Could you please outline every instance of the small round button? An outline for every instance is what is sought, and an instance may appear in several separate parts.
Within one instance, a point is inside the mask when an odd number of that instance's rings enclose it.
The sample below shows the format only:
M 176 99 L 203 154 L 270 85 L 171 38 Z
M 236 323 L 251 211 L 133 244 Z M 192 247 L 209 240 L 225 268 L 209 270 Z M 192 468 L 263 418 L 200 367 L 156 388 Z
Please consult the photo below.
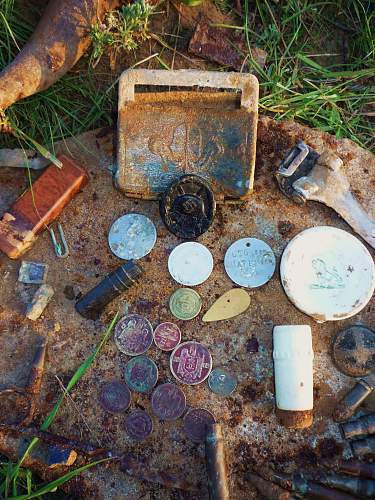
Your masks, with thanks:
M 172 183 L 168 189 L 162 195 L 159 208 L 162 220 L 170 232 L 183 239 L 195 239 L 208 230 L 212 223 L 215 215 L 216 205 L 213 192 L 208 182 L 200 176 L 194 175 L 185 175 Z

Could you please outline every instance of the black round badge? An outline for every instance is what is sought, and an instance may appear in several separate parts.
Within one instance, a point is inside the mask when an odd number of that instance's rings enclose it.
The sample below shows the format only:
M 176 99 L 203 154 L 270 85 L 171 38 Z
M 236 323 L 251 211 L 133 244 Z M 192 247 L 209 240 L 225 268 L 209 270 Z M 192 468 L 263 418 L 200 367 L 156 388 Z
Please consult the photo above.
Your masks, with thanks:
M 170 186 L 162 195 L 160 202 L 160 211 L 161 217 L 168 230 L 177 236 L 184 239 L 194 239 L 208 230 L 212 223 L 215 215 L 216 205 L 213 192 L 208 182 L 200 176 L 194 175 L 184 175 L 170 185 Z

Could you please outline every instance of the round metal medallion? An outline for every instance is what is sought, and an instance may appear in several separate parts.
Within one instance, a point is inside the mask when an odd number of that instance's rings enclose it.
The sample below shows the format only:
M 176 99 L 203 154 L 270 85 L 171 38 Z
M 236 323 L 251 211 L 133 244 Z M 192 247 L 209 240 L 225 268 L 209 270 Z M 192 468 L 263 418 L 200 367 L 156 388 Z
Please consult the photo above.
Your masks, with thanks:
M 353 316 L 365 307 L 372 297 L 375 287 L 375 267 L 372 257 L 366 248 L 356 237 L 345 231 L 334 227 L 324 226 L 318 226 L 303 231 L 291 240 L 285 249 L 280 264 L 280 274 L 282 283 L 287 296 L 296 307 L 319 322 L 341 320 Z
M 249 288 L 256 288 L 268 282 L 272 277 L 274 273 L 276 265 L 276 261 L 275 256 L 270 246 L 263 241 L 255 238 L 243 238 L 234 242 L 228 249 L 225 255 L 224 264 L 226 272 L 233 282 L 241 286 Z
M 163 420 L 174 420 L 180 417 L 186 409 L 186 397 L 184 393 L 176 384 L 170 383 L 166 383 L 157 387 L 153 392 L 151 399 L 151 406 L 154 414 Z
M 171 351 L 180 343 L 181 339 L 181 332 L 179 328 L 176 324 L 169 322 L 165 322 L 158 325 L 154 331 L 154 342 L 158 348 L 164 351 Z
M 208 384 L 211 391 L 218 395 L 227 396 L 231 394 L 236 389 L 237 385 L 237 381 L 236 377 L 223 368 L 214 368 L 208 378 Z
M 142 214 L 130 213 L 118 218 L 113 224 L 110 229 L 108 237 L 109 246 L 114 254 L 121 259 L 130 260 L 134 260 L 142 258 L 150 252 L 154 246 L 156 242 L 157 235 L 155 226 L 151 220 Z
M 117 346 L 120 351 L 130 356 L 136 356 L 142 354 L 148 350 L 152 343 L 153 339 L 153 330 L 152 326 L 148 320 L 142 316 L 137 314 L 131 314 L 120 319 L 115 328 L 114 338 Z
M 132 412 L 126 417 L 124 426 L 127 433 L 132 439 L 139 441 L 144 439 L 149 436 L 152 432 L 153 428 L 153 423 L 151 418 L 149 414 L 145 411 L 137 409 Z
M 149 393 L 157 383 L 158 375 L 158 368 L 154 361 L 145 356 L 138 356 L 129 360 L 127 364 L 125 365 L 124 376 L 126 383 L 131 390 L 141 393 Z
M 196 175 L 185 175 L 172 183 L 168 189 L 162 195 L 159 206 L 162 219 L 169 231 L 181 238 L 188 239 L 194 239 L 207 231 L 213 222 L 216 206 L 213 192 L 207 181 L 201 177 Z
M 129 407 L 131 400 L 131 395 L 129 389 L 125 383 L 117 380 L 112 381 L 108 382 L 102 387 L 99 397 L 99 402 L 103 409 L 109 412 L 116 413 L 124 411 Z
M 180 288 L 173 293 L 170 298 L 169 302 L 169 306 L 172 314 L 177 318 L 181 320 L 190 320 L 194 318 L 198 315 L 200 311 L 202 306 L 202 302 L 201 298 L 198 293 L 194 290 L 189 288 Z
M 171 253 L 168 260 L 168 268 L 171 275 L 175 281 L 183 285 L 190 286 L 199 285 L 208 279 L 213 269 L 213 258 L 211 252 L 202 244 L 195 242 L 186 242 L 177 246 Z
M 362 377 L 367 375 L 375 370 L 375 332 L 361 325 L 353 325 L 338 333 L 335 338 L 333 344 L 333 355 L 335 363 L 340 371 L 348 376 L 357 377 Z
M 197 443 L 204 442 L 207 434 L 207 428 L 208 424 L 215 424 L 215 419 L 212 413 L 205 409 L 201 408 L 196 408 L 188 411 L 184 417 L 184 430 L 188 438 Z
M 189 341 L 181 344 L 175 348 L 170 357 L 170 368 L 174 377 L 182 383 L 189 385 L 197 385 L 204 381 L 209 375 L 212 368 L 212 358 L 208 349 L 200 343 L 193 341 Z

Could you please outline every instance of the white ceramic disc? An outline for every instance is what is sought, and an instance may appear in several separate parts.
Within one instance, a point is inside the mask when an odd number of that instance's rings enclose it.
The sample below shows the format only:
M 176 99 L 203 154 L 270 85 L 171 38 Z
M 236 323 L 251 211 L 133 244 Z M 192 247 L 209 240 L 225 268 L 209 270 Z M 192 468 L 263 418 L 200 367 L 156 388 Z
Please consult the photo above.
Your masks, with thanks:
M 142 214 L 132 213 L 119 217 L 113 224 L 109 232 L 108 239 L 109 245 L 113 253 L 119 258 L 127 260 L 134 260 L 142 258 L 150 252 L 156 243 L 157 235 L 155 226 L 151 220 Z
M 202 244 L 195 242 L 186 242 L 177 246 L 170 254 L 168 262 L 168 268 L 171 275 L 175 281 L 183 285 L 190 286 L 199 285 L 208 279 L 213 269 L 213 258 L 211 252 Z
M 305 230 L 292 239 L 284 250 L 280 265 L 281 280 L 286 294 L 296 307 L 319 322 L 344 319 L 354 315 L 364 308 L 371 298 L 375 288 L 375 267 L 372 257 L 364 245 L 355 237 L 349 233 L 337 228 L 326 226 L 320 226 Z
M 269 245 L 263 241 L 255 238 L 243 238 L 234 242 L 228 249 L 225 255 L 224 266 L 227 274 L 233 282 L 243 287 L 252 288 L 258 287 L 268 282 L 274 274 L 276 263 L 275 255 Z

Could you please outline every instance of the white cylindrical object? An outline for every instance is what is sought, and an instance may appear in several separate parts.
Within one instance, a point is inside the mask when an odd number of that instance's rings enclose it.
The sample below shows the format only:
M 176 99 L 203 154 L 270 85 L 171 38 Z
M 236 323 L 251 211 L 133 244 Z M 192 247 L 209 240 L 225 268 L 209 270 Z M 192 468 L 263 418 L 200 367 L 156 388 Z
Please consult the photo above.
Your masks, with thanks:
M 273 330 L 273 351 L 275 382 L 276 396 L 276 404 L 278 409 L 290 411 L 300 411 L 311 410 L 313 407 L 313 355 L 311 328 L 307 325 L 283 325 L 281 326 L 275 326 Z

